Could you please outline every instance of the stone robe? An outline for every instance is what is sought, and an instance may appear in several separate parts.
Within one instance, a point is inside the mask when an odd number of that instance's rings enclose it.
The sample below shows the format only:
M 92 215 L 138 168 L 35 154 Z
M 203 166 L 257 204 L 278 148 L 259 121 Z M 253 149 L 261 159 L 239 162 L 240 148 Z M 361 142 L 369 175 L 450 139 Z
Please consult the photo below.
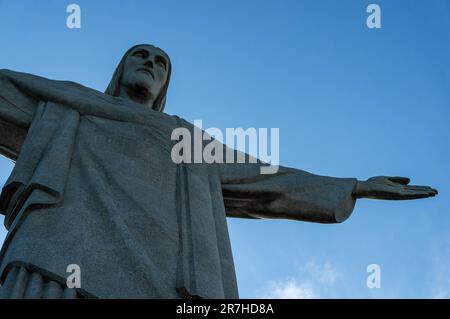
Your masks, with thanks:
M 77 292 L 88 297 L 109 298 L 239 298 L 226 217 L 259 218 L 280 218 L 325 223 L 343 222 L 351 213 L 356 203 L 352 195 L 357 179 L 335 178 L 315 175 L 296 169 L 281 167 L 275 175 L 260 175 L 260 162 L 253 164 L 175 164 L 171 158 L 171 150 L 176 141 L 170 140 L 173 129 L 183 126 L 193 132 L 193 125 L 177 117 L 155 111 L 128 100 L 107 95 L 72 82 L 55 81 L 23 73 L 0 69 L 0 153 L 15 161 L 15 168 L 4 186 L 0 199 L 0 210 L 5 216 L 5 223 L 8 233 L 0 254 L 0 280 L 4 280 L 8 270 L 14 266 L 27 267 L 63 284 L 67 281 L 67 265 L 78 264 L 81 270 L 81 287 Z

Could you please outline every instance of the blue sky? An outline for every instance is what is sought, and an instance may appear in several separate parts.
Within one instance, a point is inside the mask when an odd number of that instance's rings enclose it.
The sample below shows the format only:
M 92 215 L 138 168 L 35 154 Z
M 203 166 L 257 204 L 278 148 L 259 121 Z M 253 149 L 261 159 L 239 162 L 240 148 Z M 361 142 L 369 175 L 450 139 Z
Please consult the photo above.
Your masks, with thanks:
M 450 114 L 450 0 L 384 1 L 377 0 L 241 1 L 160 1 L 78 0 L 82 13 L 82 29 L 71 30 L 66 27 L 68 1 L 52 1 L 0 0 L 0 67 L 37 74 L 51 78 L 71 80 L 103 91 L 126 48 L 138 43 L 154 43 L 168 52 L 173 62 L 173 74 L 166 111 L 191 120 L 202 119 L 204 127 L 280 128 L 280 159 L 282 164 L 324 175 L 364 179 L 377 175 L 408 175 L 414 183 L 431 185 L 441 191 L 437 198 L 415 201 L 391 202 L 360 200 L 349 220 L 340 225 L 326 225 L 288 221 L 263 221 L 228 219 L 241 297 L 406 298 L 450 297 L 450 196 L 449 167 L 450 159 L 448 122 Z M 382 12 L 382 29 L 368 29 L 366 7 L 371 3 L 380 4 Z M 373 263 L 381 265 L 381 289 L 368 289 L 366 266 Z M 0 183 L 5 183 L 13 165 L 3 157 L 0 161 Z

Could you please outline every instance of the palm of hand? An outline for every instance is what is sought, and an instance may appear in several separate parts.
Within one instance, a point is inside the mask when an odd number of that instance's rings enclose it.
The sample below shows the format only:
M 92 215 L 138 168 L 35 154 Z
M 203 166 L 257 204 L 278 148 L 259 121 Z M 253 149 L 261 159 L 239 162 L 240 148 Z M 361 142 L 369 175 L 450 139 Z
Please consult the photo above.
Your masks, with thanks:
M 437 190 L 427 186 L 409 185 L 410 179 L 405 177 L 376 176 L 368 179 L 367 181 L 362 182 L 358 182 L 358 185 L 355 196 L 360 197 L 389 200 L 405 200 L 432 197 L 438 194 Z

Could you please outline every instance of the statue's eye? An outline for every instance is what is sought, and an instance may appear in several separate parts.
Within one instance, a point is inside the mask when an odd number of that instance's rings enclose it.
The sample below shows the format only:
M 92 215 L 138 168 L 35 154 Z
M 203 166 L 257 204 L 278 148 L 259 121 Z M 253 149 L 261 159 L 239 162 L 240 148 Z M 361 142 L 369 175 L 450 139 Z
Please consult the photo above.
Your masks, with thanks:
M 143 58 L 146 56 L 145 52 L 143 51 L 136 51 L 133 55 L 133 56 L 137 56 Z
M 164 69 L 166 69 L 166 66 L 164 62 L 160 61 L 158 61 L 157 64 Z
M 165 61 L 160 57 L 158 57 L 155 59 L 156 64 L 163 68 L 165 70 L 167 70 L 167 65 Z

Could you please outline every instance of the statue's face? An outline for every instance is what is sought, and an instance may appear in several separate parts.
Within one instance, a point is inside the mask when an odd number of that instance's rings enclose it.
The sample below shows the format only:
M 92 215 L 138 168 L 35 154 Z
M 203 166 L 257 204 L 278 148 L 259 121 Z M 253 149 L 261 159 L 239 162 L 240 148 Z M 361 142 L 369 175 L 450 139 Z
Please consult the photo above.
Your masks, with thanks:
M 145 91 L 155 100 L 158 96 L 167 79 L 169 62 L 167 57 L 164 52 L 157 48 L 149 45 L 144 46 L 139 46 L 132 50 L 126 58 L 124 64 L 124 68 L 120 84 L 132 90 Z

